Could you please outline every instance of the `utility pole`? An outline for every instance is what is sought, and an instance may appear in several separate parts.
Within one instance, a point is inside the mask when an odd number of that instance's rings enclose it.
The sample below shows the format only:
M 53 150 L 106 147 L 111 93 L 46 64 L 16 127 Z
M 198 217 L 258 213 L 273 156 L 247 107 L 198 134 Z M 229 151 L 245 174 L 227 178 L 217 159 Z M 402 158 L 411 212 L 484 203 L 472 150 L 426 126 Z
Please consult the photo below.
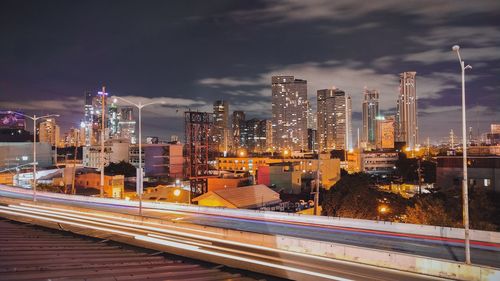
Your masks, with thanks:
M 420 195 L 421 193 L 421 158 L 418 158 L 418 170 L 417 168 L 418 176 L 418 191 Z
M 319 211 L 318 207 L 319 201 L 320 181 L 320 154 L 318 151 L 317 167 L 317 171 L 316 176 L 317 174 L 316 181 L 316 189 L 314 199 L 314 215 L 318 216 L 319 215 Z
M 32 121 L 33 119 L 33 201 L 36 202 L 36 194 L 37 184 L 36 175 L 37 161 L 36 156 L 37 158 L 36 145 L 36 123 L 39 118 L 38 119 L 36 115 L 34 115 Z
M 100 164 L 100 170 L 101 168 L 100 175 L 100 197 L 104 197 L 104 160 L 105 162 L 104 152 L 105 124 L 105 97 L 106 93 L 105 90 L 105 86 L 103 86 L 102 89 L 102 97 L 101 104 L 102 102 L 101 115 L 101 143 Z
M 76 170 L 76 162 L 78 149 L 79 141 L 79 131 L 77 131 L 75 143 L 74 155 L 73 164 L 72 183 L 71 194 L 73 194 L 73 196 L 76 192 L 75 186 Z

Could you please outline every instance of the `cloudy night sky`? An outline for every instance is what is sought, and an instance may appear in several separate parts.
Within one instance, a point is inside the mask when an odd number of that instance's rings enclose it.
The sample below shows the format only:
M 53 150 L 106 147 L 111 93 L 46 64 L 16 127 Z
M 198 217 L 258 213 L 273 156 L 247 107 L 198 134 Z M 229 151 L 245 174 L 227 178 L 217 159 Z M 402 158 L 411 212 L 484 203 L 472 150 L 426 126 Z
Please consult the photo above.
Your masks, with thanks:
M 308 81 L 308 96 L 314 107 L 317 89 L 336 87 L 345 90 L 353 99 L 353 133 L 361 124 L 361 104 L 363 87 L 379 89 L 382 113 L 395 113 L 400 71 L 416 71 L 419 114 L 420 140 L 430 137 L 432 141 L 441 141 L 453 128 L 457 135 L 461 132 L 460 66 L 456 54 L 451 51 L 451 45 L 460 44 L 462 58 L 474 68 L 466 74 L 468 125 L 474 127 L 474 133 L 488 131 L 490 123 L 500 121 L 500 1 L 332 1 L 318 0 L 260 1 L 0 1 L 0 110 L 19 110 L 32 114 L 62 114 L 58 121 L 64 131 L 72 126 L 77 126 L 83 117 L 84 91 L 97 91 L 104 84 L 109 93 L 140 101 L 165 100 L 168 105 L 151 107 L 144 111 L 143 135 L 156 135 L 165 140 L 172 134 L 183 135 L 182 111 L 187 107 L 204 111 L 212 111 L 212 103 L 219 99 L 229 100 L 231 110 L 244 110 L 250 117 L 271 118 L 271 75 L 291 75 Z

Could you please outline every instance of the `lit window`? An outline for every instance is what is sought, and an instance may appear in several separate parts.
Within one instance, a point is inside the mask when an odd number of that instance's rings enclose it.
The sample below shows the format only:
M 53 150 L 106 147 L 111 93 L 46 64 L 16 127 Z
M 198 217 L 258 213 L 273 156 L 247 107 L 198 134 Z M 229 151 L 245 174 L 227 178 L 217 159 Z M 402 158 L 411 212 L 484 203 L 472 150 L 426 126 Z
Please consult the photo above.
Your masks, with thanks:
M 485 187 L 489 187 L 491 184 L 491 179 L 484 179 L 484 185 Z

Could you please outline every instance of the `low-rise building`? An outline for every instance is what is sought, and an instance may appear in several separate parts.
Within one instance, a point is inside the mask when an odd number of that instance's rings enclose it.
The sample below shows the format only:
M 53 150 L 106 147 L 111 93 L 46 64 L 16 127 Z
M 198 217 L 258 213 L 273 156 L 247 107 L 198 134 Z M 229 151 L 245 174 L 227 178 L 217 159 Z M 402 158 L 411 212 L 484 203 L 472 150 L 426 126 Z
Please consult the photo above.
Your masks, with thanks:
M 104 166 L 106 166 L 110 163 L 118 163 L 122 161 L 129 162 L 129 148 L 130 144 L 128 140 L 122 139 L 113 139 L 105 142 L 104 149 Z M 101 158 L 100 159 L 101 146 L 97 145 L 93 146 L 83 146 L 83 166 L 86 167 L 96 168 L 100 168 Z
M 299 165 L 293 162 L 279 162 L 269 164 L 269 166 L 261 167 L 258 172 L 257 183 L 266 185 L 274 187 L 276 191 L 282 191 L 286 193 L 293 194 L 298 194 L 301 192 L 302 182 L 302 171 Z
M 176 143 L 175 144 L 169 143 L 160 143 L 158 144 L 142 144 L 142 164 L 144 169 L 145 177 L 159 177 L 182 178 L 183 174 L 183 163 L 184 161 L 182 151 L 184 145 Z M 130 146 L 129 155 L 129 162 L 133 165 L 138 168 L 139 164 L 139 149 L 137 145 Z
M 103 189 L 105 197 L 123 198 L 124 192 L 124 175 L 117 175 L 113 176 L 105 175 L 104 178 L 104 185 Z M 76 187 L 87 188 L 91 188 L 95 189 L 100 190 L 100 173 L 90 172 L 76 175 L 75 182 Z
M 281 202 L 279 194 L 264 185 L 253 185 L 243 187 L 223 189 L 210 191 L 193 199 L 192 201 L 197 203 L 202 206 L 222 207 L 244 209 L 257 209 L 263 207 L 277 205 Z
M 23 165 L 28 165 L 33 162 L 33 142 L 0 142 L 0 170 L 12 168 Z M 38 168 L 48 167 L 53 165 L 54 155 L 52 148 L 50 143 L 43 143 L 37 142 L 36 144 Z
M 467 169 L 469 185 L 472 188 L 484 188 L 500 192 L 500 156 L 467 156 Z M 437 186 L 446 189 L 461 188 L 463 176 L 463 156 L 437 156 L 436 177 L 436 182 Z
M 396 162 L 399 158 L 398 154 L 397 152 L 375 151 L 366 151 L 362 153 L 361 158 L 362 170 L 367 173 L 372 174 L 392 174 L 394 171 Z

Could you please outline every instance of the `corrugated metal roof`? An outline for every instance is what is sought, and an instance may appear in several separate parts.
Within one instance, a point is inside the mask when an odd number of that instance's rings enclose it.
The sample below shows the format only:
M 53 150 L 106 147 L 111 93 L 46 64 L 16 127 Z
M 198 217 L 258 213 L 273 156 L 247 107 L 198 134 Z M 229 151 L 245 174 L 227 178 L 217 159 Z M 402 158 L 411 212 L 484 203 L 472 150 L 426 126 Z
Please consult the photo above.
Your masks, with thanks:
M 114 245 L 63 233 L 8 221 L 0 221 L 0 280 L 97 280 L 101 281 L 108 280 L 190 280 L 194 281 L 211 280 L 255 280 L 250 278 L 208 267 L 192 262 L 170 259 L 162 255 L 154 255 L 131 248 L 127 249 L 119 245 Z
M 255 185 L 242 187 L 221 189 L 217 190 L 211 191 L 198 197 L 193 199 L 193 201 L 197 201 L 215 194 L 238 208 L 254 208 L 262 206 L 262 205 L 278 203 L 281 201 L 279 193 L 276 192 L 264 185 L 260 184 L 261 185 Z

